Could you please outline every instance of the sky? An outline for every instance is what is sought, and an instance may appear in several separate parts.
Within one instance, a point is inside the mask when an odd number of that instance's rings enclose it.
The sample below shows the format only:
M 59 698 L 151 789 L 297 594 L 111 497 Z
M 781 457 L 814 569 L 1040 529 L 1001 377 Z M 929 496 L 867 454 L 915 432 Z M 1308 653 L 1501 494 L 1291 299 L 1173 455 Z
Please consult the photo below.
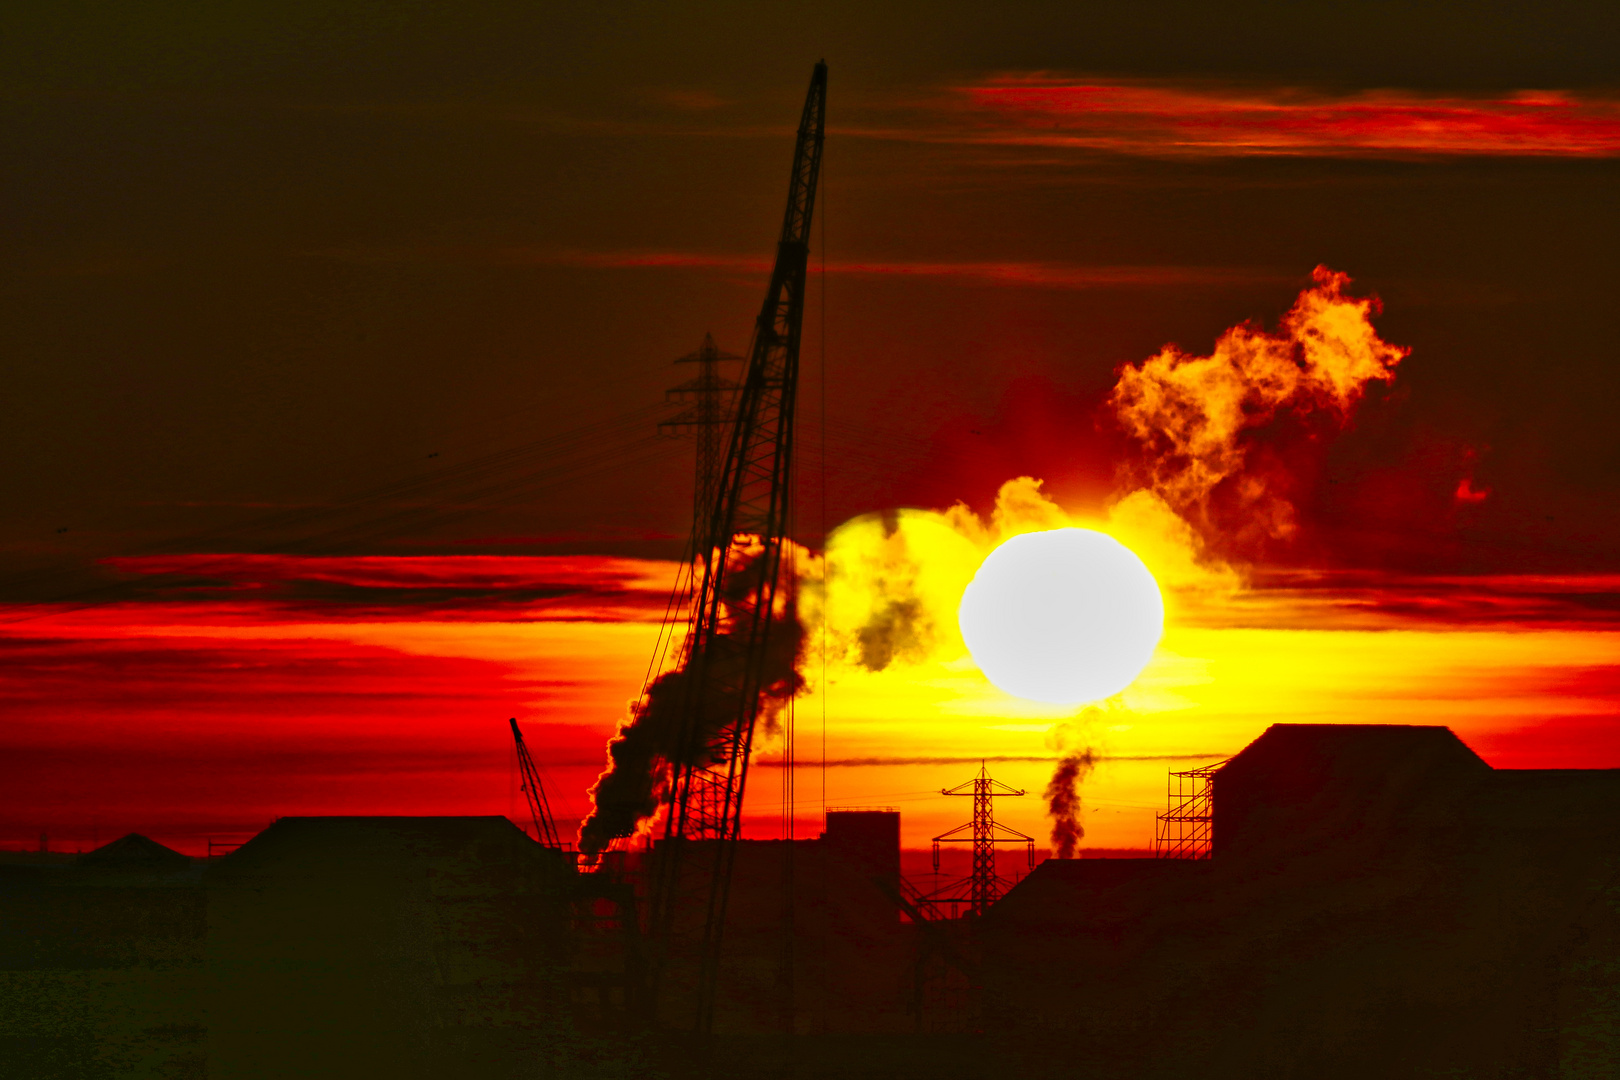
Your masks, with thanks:
M 680 357 L 704 336 L 742 351 L 769 271 L 799 104 L 814 61 L 829 63 L 828 131 L 805 333 L 795 536 L 813 554 L 841 536 L 846 568 L 877 561 L 888 576 L 860 580 L 796 704 L 795 829 L 813 836 L 824 805 L 896 805 L 914 847 L 967 816 L 938 790 L 968 778 L 980 762 L 1030 794 L 1003 807 L 1008 823 L 1044 838 L 1041 793 L 1057 756 L 1090 745 L 1083 847 L 1148 847 L 1168 772 L 1229 757 L 1273 721 L 1444 722 L 1498 767 L 1617 767 L 1620 455 L 1612 292 L 1620 251 L 1618 15 L 1586 4 L 999 5 L 456 4 L 13 5 L 0 18 L 3 241 L 0 556 L 0 843 L 86 846 L 135 829 L 194 852 L 294 813 L 507 813 L 522 817 L 505 720 L 516 715 L 575 818 L 610 736 L 644 681 L 689 514 L 692 444 L 657 435 Z M 994 537 L 1045 523 L 1132 530 L 1167 594 L 1167 631 L 1153 662 L 1127 693 L 1084 713 L 1017 701 L 987 685 L 951 635 L 949 586 Z M 1321 266 L 1383 352 L 1346 397 L 1308 386 L 1265 399 L 1249 356 L 1304 347 L 1286 326 Z M 897 603 L 923 599 L 929 622 L 881 665 L 850 645 Z M 781 829 L 784 774 L 767 739 L 749 793 L 750 836 Z M 1143 386 L 1211 402 L 1237 379 L 1228 431 L 1213 411 L 1143 411 Z M 921 574 L 943 592 L 895 592 Z

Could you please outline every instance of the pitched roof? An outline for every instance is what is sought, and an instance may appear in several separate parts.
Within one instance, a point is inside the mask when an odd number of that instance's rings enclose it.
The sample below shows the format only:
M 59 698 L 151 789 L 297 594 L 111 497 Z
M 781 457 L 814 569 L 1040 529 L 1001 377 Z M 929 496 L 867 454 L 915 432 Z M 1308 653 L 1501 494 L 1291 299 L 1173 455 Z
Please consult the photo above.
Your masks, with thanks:
M 82 855 L 76 860 L 75 865 L 114 869 L 162 870 L 187 868 L 192 865 L 192 860 L 183 854 L 142 835 L 133 832 Z
M 1265 772 L 1308 765 L 1332 767 L 1335 772 L 1375 769 L 1381 772 L 1397 765 L 1455 768 L 1485 774 L 1491 768 L 1447 727 L 1437 726 L 1387 724 L 1274 724 L 1222 767 L 1217 783 L 1252 771 Z
M 216 879 L 240 872 L 299 866 L 310 872 L 348 871 L 441 857 L 478 859 L 514 857 L 556 860 L 559 856 L 543 849 L 508 819 L 501 816 L 308 816 L 281 818 L 218 862 L 209 871 Z

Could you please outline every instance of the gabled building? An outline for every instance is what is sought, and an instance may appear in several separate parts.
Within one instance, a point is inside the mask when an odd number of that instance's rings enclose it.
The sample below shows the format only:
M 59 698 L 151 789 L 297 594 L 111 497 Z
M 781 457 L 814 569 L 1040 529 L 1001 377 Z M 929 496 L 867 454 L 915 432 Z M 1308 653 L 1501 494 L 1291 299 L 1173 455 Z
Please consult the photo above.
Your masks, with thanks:
M 207 911 L 203 863 L 133 832 L 83 855 L 10 859 L 0 862 L 0 1076 L 39 1078 L 139 1075 L 195 1076 L 205 1068 L 203 1008 L 208 994 L 204 957 Z
M 1446 728 L 1385 725 L 1275 725 L 1213 775 L 1213 844 L 1209 860 L 1093 860 L 1043 863 L 982 921 L 984 1024 L 1024 1075 L 1299 1077 L 1595 1077 L 1612 1075 L 1620 1056 L 1620 795 L 1620 770 L 1492 770 Z
M 504 817 L 285 817 L 210 868 L 208 879 L 207 965 L 213 991 L 207 1012 L 209 1076 L 218 1078 L 480 1076 L 525 1068 L 569 1029 L 567 989 L 572 864 L 561 853 L 538 845 Z

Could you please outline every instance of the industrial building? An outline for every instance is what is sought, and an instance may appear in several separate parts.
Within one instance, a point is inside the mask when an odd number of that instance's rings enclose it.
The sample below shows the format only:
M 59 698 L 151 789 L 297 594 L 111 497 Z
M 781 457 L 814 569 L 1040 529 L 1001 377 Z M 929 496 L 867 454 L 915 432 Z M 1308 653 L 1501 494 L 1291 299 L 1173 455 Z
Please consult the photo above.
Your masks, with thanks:
M 580 873 L 571 854 L 536 843 L 504 817 L 289 817 L 217 859 L 192 859 L 134 833 L 78 858 L 39 859 L 15 852 L 0 875 L 0 1075 L 39 1077 L 489 1077 L 647 1074 L 682 1065 L 684 1051 L 654 1037 L 647 1016 L 646 877 L 661 851 L 615 857 L 592 873 Z M 904 1036 L 915 1028 L 904 983 L 912 964 L 895 896 L 899 878 L 899 814 L 893 811 L 830 812 L 826 834 L 816 840 L 743 842 L 735 869 L 718 998 L 717 1030 L 735 1038 L 745 1060 L 758 1058 L 755 1038 L 780 1057 L 780 1031 Z M 668 1028 L 680 1029 L 698 952 L 682 921 L 661 964 Z
M 1620 770 L 1496 770 L 1442 726 L 1276 725 L 1210 776 L 1212 842 L 1199 859 L 1047 861 L 1009 893 L 981 923 L 983 1025 L 1019 1076 L 1158 1076 L 1188 1073 L 1238 1077 L 1593 1077 L 1613 1075 L 1620 1060 L 1620 824 L 1612 810 L 1620 793 Z
M 661 852 L 618 854 L 592 874 L 501 818 L 284 818 L 228 856 L 193 860 L 134 834 L 71 861 L 19 860 L 0 865 L 0 1058 L 5 1076 L 456 1077 L 667 1075 L 923 1076 L 1000 1068 L 1021 1076 L 1443 1077 L 1592 1077 L 1613 1075 L 1620 1044 L 1620 771 L 1491 769 L 1444 727 L 1277 725 L 1208 776 L 1209 843 L 1177 858 L 1046 860 L 978 918 L 930 919 L 899 874 L 899 814 L 891 810 L 834 811 L 816 840 L 738 842 L 711 1036 L 686 1035 L 702 920 L 688 911 L 662 946 L 647 939 L 645 885 Z M 656 1019 L 645 1014 L 649 978 L 659 981 Z
M 69 862 L 25 860 L 0 865 L 0 1064 L 0 1075 L 35 1077 L 493 1076 L 557 1047 L 569 1027 L 560 1004 L 568 941 L 569 866 L 503 818 L 282 818 L 227 857 L 193 860 L 134 833 Z

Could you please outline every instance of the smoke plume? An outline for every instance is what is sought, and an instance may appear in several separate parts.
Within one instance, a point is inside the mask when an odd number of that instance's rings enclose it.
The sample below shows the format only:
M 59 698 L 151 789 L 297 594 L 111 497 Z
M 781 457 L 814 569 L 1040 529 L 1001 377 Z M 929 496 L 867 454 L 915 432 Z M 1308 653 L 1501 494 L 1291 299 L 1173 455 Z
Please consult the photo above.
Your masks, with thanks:
M 1319 266 L 1274 331 L 1249 322 L 1225 330 L 1208 355 L 1192 355 L 1171 344 L 1145 360 L 1121 366 L 1103 407 L 1113 449 L 1124 451 L 1111 495 L 1102 506 L 1083 509 L 1059 505 L 1037 477 L 1019 474 L 1002 483 L 987 514 L 959 503 L 942 510 L 904 509 L 852 518 L 830 534 L 817 578 L 804 578 L 801 605 L 828 671 L 854 680 L 901 671 L 946 685 L 968 654 L 957 623 L 960 598 L 988 553 L 1013 535 L 1074 526 L 1107 532 L 1142 558 L 1180 615 L 1221 614 L 1245 586 L 1244 566 L 1284 553 L 1295 561 L 1322 537 L 1301 534 L 1316 504 L 1315 483 L 1334 439 L 1350 427 L 1374 384 L 1390 384 L 1409 350 L 1383 341 L 1372 324 L 1380 302 L 1350 295 L 1348 276 Z M 1481 487 L 1460 484 L 1447 502 L 1469 506 L 1481 499 Z
M 1051 842 L 1058 859 L 1073 859 L 1079 841 L 1086 833 L 1080 816 L 1082 809 L 1079 786 L 1094 767 L 1094 759 L 1091 747 L 1082 751 L 1070 754 L 1061 759 L 1044 793 L 1048 806 L 1048 816 L 1052 819 Z
M 929 628 L 920 599 L 914 596 L 889 598 L 873 611 L 866 623 L 856 633 L 861 666 L 872 671 L 880 671 L 886 668 L 899 656 L 911 655 L 917 651 Z
M 721 598 L 722 616 L 705 655 L 686 652 L 680 666 L 654 679 L 608 744 L 608 766 L 590 791 L 594 809 L 579 827 L 579 850 L 591 858 L 606 849 L 613 839 L 631 835 L 654 815 L 667 789 L 672 763 L 697 766 L 721 764 L 704 758 L 710 739 L 740 714 L 742 703 L 733 678 L 725 678 L 721 667 L 736 663 L 745 646 L 746 627 L 729 627 L 729 611 L 752 594 L 765 567 L 756 541 L 739 537 L 727 558 L 731 566 Z M 805 686 L 797 669 L 804 633 L 787 588 L 779 588 L 770 628 L 760 693 L 761 717 L 770 731 L 781 708 Z M 691 742 L 699 756 L 694 760 L 682 745 L 682 720 L 689 715 L 695 720 L 698 738 Z M 711 675 L 700 689 L 696 673 L 706 664 Z M 784 552 L 782 574 L 787 575 L 792 553 Z
M 1318 265 L 1313 274 L 1314 285 L 1303 292 L 1273 334 L 1249 323 L 1228 329 L 1209 356 L 1192 356 L 1171 345 L 1138 365 L 1124 365 L 1108 401 L 1115 420 L 1140 451 L 1124 477 L 1133 487 L 1153 492 L 1215 547 L 1234 554 L 1255 554 L 1294 537 L 1299 526 L 1295 503 L 1324 444 L 1348 425 L 1370 382 L 1393 382 L 1395 367 L 1410 350 L 1383 342 L 1370 322 L 1381 309 L 1376 298 L 1357 299 L 1344 294 L 1351 278 Z

